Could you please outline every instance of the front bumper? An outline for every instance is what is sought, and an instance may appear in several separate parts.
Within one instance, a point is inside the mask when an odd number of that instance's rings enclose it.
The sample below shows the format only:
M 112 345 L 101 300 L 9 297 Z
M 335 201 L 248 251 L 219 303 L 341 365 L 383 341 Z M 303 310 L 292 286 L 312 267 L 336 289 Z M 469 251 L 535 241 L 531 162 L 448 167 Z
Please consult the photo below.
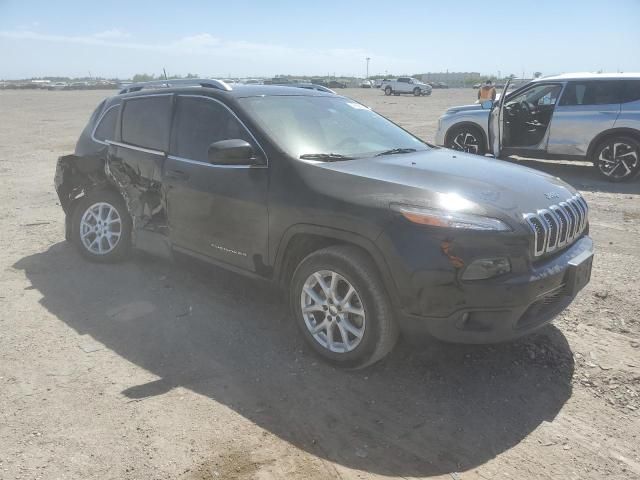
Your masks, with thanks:
M 464 282 L 464 300 L 460 301 L 459 295 L 451 295 L 458 300 L 450 313 L 443 316 L 433 316 L 419 315 L 401 312 L 398 319 L 402 330 L 405 334 L 427 333 L 441 340 L 459 343 L 493 343 L 511 340 L 527 334 L 547 324 L 571 303 L 580 289 L 588 282 L 589 278 L 583 278 L 576 283 L 576 262 L 589 267 L 588 271 L 582 267 L 583 273 L 590 274 L 590 264 L 593 254 L 593 243 L 590 237 L 584 236 L 558 255 L 547 261 L 533 265 L 528 272 L 506 276 L 506 280 Z M 452 290 L 460 288 L 451 286 Z

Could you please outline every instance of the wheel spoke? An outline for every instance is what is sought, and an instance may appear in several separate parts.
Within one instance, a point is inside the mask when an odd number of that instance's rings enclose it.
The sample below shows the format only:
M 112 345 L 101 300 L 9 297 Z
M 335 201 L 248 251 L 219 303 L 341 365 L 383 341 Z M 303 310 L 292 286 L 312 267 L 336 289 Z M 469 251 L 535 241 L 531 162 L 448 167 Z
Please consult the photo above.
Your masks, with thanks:
M 343 311 L 343 312 L 352 314 L 360 316 L 364 316 L 364 310 L 360 307 L 353 307 L 353 306 L 349 304 L 342 307 Z
M 334 351 L 334 343 L 333 326 L 332 324 L 328 324 L 326 331 L 326 335 L 327 343 L 329 350 Z
M 316 272 L 314 276 L 318 284 L 321 288 L 325 296 L 326 299 L 331 298 L 331 292 L 329 286 L 326 285 L 324 281 L 323 277 L 320 273 Z
M 342 321 L 340 323 L 347 331 L 353 335 L 358 338 L 362 338 L 363 332 L 364 334 L 363 329 L 358 328 L 351 323 L 345 316 Z
M 321 322 L 309 330 L 313 335 L 317 334 L 324 330 L 328 328 L 328 323 L 326 319 Z
M 343 298 L 339 301 L 339 305 L 344 306 L 348 303 L 355 292 L 355 289 L 350 284 L 347 292 Z
M 320 312 L 324 311 L 323 306 L 316 303 L 310 305 L 303 307 L 302 311 L 305 313 Z
M 345 351 L 349 351 L 349 339 L 347 331 L 344 326 L 342 322 L 337 322 L 336 324 L 342 338 L 342 342 L 344 346 Z
M 317 293 L 311 288 L 307 286 L 306 285 L 303 289 L 306 294 L 315 302 L 315 304 L 321 305 L 325 303 L 325 301 L 319 297 Z

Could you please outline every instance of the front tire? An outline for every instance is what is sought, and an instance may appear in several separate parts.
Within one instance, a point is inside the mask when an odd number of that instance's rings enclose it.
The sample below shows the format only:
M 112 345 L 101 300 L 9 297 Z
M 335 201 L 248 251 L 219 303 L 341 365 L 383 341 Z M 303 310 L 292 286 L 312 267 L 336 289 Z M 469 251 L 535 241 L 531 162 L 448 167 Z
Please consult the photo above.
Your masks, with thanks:
M 295 270 L 290 286 L 290 306 L 296 322 L 307 344 L 325 360 L 337 366 L 349 368 L 363 368 L 378 361 L 391 351 L 398 338 L 398 330 L 389 299 L 376 267 L 365 252 L 354 246 L 333 246 L 313 252 L 302 261 Z
M 478 129 L 471 126 L 464 125 L 462 126 L 452 128 L 446 137 L 445 146 L 451 149 L 479 155 L 484 155 L 487 151 L 483 136 Z
M 74 211 L 72 220 L 71 239 L 83 256 L 95 262 L 107 263 L 119 261 L 125 258 L 129 252 L 131 244 L 132 223 L 124 201 L 120 195 L 110 190 L 99 190 L 90 192 L 79 201 Z
M 421 91 L 420 88 L 416 87 L 417 88 L 414 88 L 413 92 L 414 96 L 418 97 L 419 96 L 421 95 Z
M 625 136 L 613 136 L 601 142 L 594 151 L 592 158 L 594 165 L 601 176 L 611 182 L 620 182 L 630 180 L 636 176 L 640 170 L 640 142 L 631 137 Z
M 392 92 L 392 88 L 389 86 L 387 86 L 384 90 L 384 92 L 386 96 L 390 96 Z

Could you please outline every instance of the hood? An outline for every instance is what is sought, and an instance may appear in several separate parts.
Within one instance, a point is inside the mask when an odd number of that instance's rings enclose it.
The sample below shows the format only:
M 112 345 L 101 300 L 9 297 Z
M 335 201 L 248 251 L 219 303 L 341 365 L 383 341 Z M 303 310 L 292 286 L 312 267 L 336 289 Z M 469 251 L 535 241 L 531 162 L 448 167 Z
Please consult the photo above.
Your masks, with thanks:
M 481 105 L 478 103 L 479 104 L 475 104 L 459 106 L 449 108 L 445 113 L 454 113 L 463 111 L 484 110 L 488 113 L 489 113 L 490 109 L 483 109 Z
M 504 219 L 511 223 L 522 223 L 524 213 L 534 212 L 567 199 L 576 193 L 575 189 L 558 178 L 536 170 L 500 160 L 461 153 L 446 149 L 434 148 L 427 151 L 327 163 L 314 163 L 313 184 L 321 182 L 324 193 L 349 201 L 371 206 L 388 207 L 392 202 L 434 208 L 446 208 Z M 316 173 L 329 178 L 318 179 Z

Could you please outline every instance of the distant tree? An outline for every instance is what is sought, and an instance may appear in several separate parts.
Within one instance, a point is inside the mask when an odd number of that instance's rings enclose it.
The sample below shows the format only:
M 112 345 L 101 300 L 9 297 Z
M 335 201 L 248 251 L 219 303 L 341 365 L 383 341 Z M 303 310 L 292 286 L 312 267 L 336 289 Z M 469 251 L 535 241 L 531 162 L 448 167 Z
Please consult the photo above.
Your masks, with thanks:
M 540 78 L 542 76 L 542 72 L 536 71 L 538 72 L 534 72 L 534 78 Z
M 144 82 L 151 81 L 155 79 L 155 75 L 151 75 L 144 73 L 140 74 L 136 74 L 132 77 L 132 81 L 135 82 Z
M 200 78 L 198 74 L 188 73 L 185 78 L 190 79 Z

